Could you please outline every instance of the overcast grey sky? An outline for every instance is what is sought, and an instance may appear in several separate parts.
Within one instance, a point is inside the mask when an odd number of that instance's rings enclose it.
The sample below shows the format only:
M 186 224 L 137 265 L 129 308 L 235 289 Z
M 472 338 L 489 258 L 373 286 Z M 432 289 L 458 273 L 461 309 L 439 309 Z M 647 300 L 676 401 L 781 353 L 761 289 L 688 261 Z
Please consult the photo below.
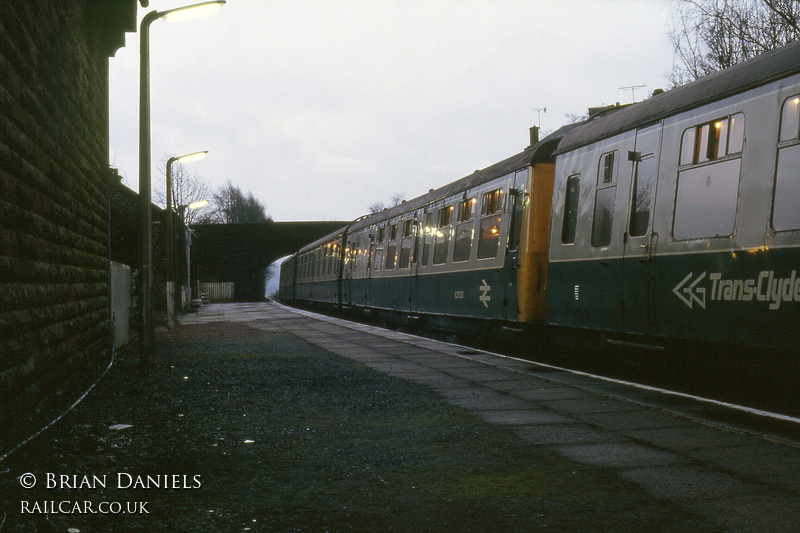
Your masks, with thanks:
M 664 87 L 674 58 L 667 34 L 670 12 L 667 0 L 229 0 L 222 10 L 205 18 L 179 22 L 156 21 L 151 27 L 151 96 L 154 187 L 163 186 L 164 160 L 169 156 L 209 149 L 209 157 L 186 168 L 217 188 L 230 181 L 245 192 L 251 191 L 275 220 L 351 220 L 367 212 L 369 205 L 401 192 L 409 199 L 519 152 L 528 145 L 528 127 L 539 124 L 549 132 L 569 121 L 565 115 L 582 115 L 590 107 L 644 99 L 655 88 Z M 128 186 L 138 191 L 138 33 L 128 33 L 126 45 L 111 60 L 111 165 L 118 168 Z M 153 9 L 163 10 L 200 1 L 152 0 L 138 17 Z M 622 89 L 643 84 L 646 89 Z

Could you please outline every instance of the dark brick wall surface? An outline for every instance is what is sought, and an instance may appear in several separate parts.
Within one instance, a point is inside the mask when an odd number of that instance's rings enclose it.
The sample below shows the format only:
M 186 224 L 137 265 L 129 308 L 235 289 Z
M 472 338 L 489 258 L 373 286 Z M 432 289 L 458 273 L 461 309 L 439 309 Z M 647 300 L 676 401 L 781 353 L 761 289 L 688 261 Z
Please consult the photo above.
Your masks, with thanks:
M 0 429 L 0 454 L 75 399 L 85 385 L 95 379 L 109 358 L 108 243 L 108 57 L 113 54 L 125 32 L 135 29 L 136 0 L 3 0 L 0 6 Z

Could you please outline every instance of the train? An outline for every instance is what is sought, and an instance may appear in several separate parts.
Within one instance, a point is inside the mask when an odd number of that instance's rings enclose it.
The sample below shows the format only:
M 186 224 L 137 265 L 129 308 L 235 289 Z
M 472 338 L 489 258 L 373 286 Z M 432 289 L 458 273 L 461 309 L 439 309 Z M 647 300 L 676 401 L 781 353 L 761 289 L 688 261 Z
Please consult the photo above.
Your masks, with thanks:
M 639 345 L 656 349 L 677 341 L 762 348 L 796 355 L 800 339 L 800 43 L 793 43 L 690 83 L 656 94 L 636 104 L 608 106 L 580 123 L 566 125 L 541 139 L 532 127 L 530 145 L 516 155 L 394 207 L 359 218 L 343 228 L 300 249 L 282 264 L 278 295 L 284 302 L 371 316 L 397 324 L 484 335 L 524 335 L 549 330 L 582 332 L 606 345 Z

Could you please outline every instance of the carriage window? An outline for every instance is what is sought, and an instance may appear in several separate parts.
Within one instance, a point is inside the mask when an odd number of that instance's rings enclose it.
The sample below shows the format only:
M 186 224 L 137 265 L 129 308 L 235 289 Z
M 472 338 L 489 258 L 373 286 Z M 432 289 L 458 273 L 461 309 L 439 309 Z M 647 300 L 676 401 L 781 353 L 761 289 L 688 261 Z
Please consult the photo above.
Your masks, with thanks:
M 383 259 L 383 248 L 375 250 L 374 256 L 373 267 L 374 265 L 374 270 L 378 271 L 381 270 Z
M 650 212 L 653 189 L 655 181 L 656 165 L 656 157 L 652 154 L 648 154 L 635 163 L 635 168 L 633 192 L 633 197 L 631 201 L 631 216 L 629 226 L 629 234 L 634 237 L 645 235 L 649 226 Z
M 390 227 L 390 235 L 389 239 L 392 240 L 396 240 L 398 235 L 398 224 L 392 224 Z
M 484 194 L 482 208 L 482 217 L 480 223 L 480 230 L 477 254 L 479 259 L 495 258 L 499 247 L 501 221 L 502 214 L 495 214 L 502 210 L 502 189 L 497 189 Z
M 561 237 L 562 244 L 571 244 L 575 242 L 577 225 L 578 209 L 580 186 L 580 174 L 568 177 L 567 181 Z
M 592 247 L 601 247 L 608 246 L 611 240 L 616 189 L 615 185 L 597 189 L 595 197 L 595 206 L 593 216 L 593 223 L 591 241 Z
M 527 186 L 528 168 L 515 172 L 515 187 L 513 191 L 510 191 L 512 204 L 511 209 L 512 222 L 511 223 L 509 239 L 509 250 L 518 250 L 519 248 L 524 217 L 525 207 L 528 203 L 527 196 L 525 192 Z
M 780 141 L 788 141 L 797 139 L 799 134 L 800 126 L 800 96 L 795 96 L 790 98 L 784 103 L 781 120 Z
M 411 261 L 411 250 L 413 239 L 409 238 L 403 238 L 401 242 L 400 254 L 399 259 L 398 267 L 402 269 L 407 268 Z
M 429 263 L 431 244 L 435 231 L 434 224 L 434 213 L 427 213 L 425 217 L 425 222 L 423 230 L 423 237 L 424 241 L 423 246 L 421 266 L 427 266 Z
M 611 183 L 615 181 L 615 175 L 616 151 L 615 151 L 604 154 L 601 158 L 598 168 L 598 177 L 597 184 L 602 185 Z
M 500 211 L 502 207 L 502 187 L 484 194 L 481 215 L 488 215 Z
M 451 235 L 451 230 L 450 226 L 452 218 L 453 209 L 452 205 L 439 210 L 438 215 L 438 230 L 437 228 L 434 247 L 433 264 L 441 264 L 446 263 Z
M 395 268 L 396 263 L 397 259 L 397 243 L 393 241 L 387 245 L 386 254 L 386 270 L 390 270 Z
M 462 222 L 470 220 L 474 217 L 475 210 L 475 206 L 478 201 L 474 198 L 473 198 L 459 202 L 458 221 Z
M 480 226 L 480 235 L 477 254 L 479 259 L 495 258 L 499 247 L 501 216 L 500 214 L 482 218 Z
M 800 229 L 800 209 L 796 206 L 800 205 L 800 151 L 800 146 L 798 142 L 800 135 L 800 96 L 793 96 L 784 103 L 781 120 L 780 142 L 775 180 L 775 188 L 773 205 L 772 224 L 775 230 L 795 230 Z
M 414 223 L 413 219 L 403 221 L 402 226 L 400 253 L 398 263 L 398 268 L 402 269 L 407 268 L 411 262 L 411 250 L 413 241 L 412 236 Z
M 386 229 L 385 227 L 381 227 L 378 231 L 378 235 L 377 242 L 380 243 L 384 242 L 386 233 Z
M 696 128 L 690 128 L 685 131 L 683 136 L 680 160 L 680 165 L 688 165 L 694 163 L 694 159 L 696 140 Z
M 676 239 L 688 239 L 731 235 L 734 225 L 738 192 L 739 172 L 742 160 L 738 158 L 724 161 L 716 164 L 691 168 L 679 172 L 673 228 L 673 234 Z
M 681 165 L 692 165 L 702 163 L 712 163 L 685 168 L 679 171 L 673 225 L 673 236 L 677 239 L 710 238 L 731 235 L 735 224 L 741 158 L 744 142 L 744 114 L 739 113 L 697 126 L 685 131 L 681 153 Z M 692 151 L 688 146 L 689 141 L 694 145 Z M 694 130 L 694 134 L 689 134 L 690 130 Z
M 702 163 L 722 158 L 728 155 L 740 153 L 743 149 L 744 133 L 744 116 L 741 112 L 690 128 L 685 131 L 682 141 L 680 165 L 688 165 Z
M 458 219 L 459 223 L 456 229 L 453 260 L 455 262 L 461 262 L 469 260 L 474 230 L 474 224 L 472 220 L 474 217 L 475 207 L 477 200 L 474 198 L 459 202 Z

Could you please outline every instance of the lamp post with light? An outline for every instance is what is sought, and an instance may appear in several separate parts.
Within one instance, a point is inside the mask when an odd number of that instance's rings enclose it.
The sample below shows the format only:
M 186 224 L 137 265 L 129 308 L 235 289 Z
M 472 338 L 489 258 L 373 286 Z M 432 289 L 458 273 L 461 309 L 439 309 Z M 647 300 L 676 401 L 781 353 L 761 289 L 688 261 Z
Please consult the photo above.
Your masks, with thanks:
M 174 327 L 174 318 L 177 311 L 181 305 L 182 300 L 180 290 L 181 285 L 177 282 L 177 266 L 174 251 L 174 240 L 175 240 L 173 219 L 172 166 L 174 162 L 185 163 L 201 159 L 207 155 L 207 150 L 169 158 L 166 165 L 166 205 L 167 215 L 166 232 L 167 271 L 166 282 L 172 282 L 173 294 L 171 305 L 170 307 L 169 294 L 167 290 L 167 319 L 169 328 Z
M 179 205 L 178 210 L 181 226 L 184 230 L 184 236 L 188 235 L 189 240 L 194 233 L 190 230 L 186 232 L 187 228 L 185 219 L 187 210 L 193 210 L 202 208 L 209 204 L 209 200 L 199 200 L 186 205 Z M 186 272 L 185 270 L 187 285 L 189 288 L 189 299 L 192 300 L 191 277 L 191 260 L 188 253 L 188 248 L 184 247 L 184 250 L 187 250 L 186 265 Z M 195 297 L 199 299 L 199 282 L 197 287 Z
M 154 10 L 145 15 L 140 24 L 140 87 L 139 142 L 139 189 L 140 211 L 140 252 L 138 290 L 139 324 L 139 361 L 141 367 L 151 367 L 154 363 L 154 326 L 152 286 L 152 250 L 151 171 L 150 124 L 150 109 L 149 34 L 149 27 L 158 18 L 173 19 L 189 13 L 197 14 L 199 10 L 222 6 L 226 0 L 216 0 L 163 11 Z

